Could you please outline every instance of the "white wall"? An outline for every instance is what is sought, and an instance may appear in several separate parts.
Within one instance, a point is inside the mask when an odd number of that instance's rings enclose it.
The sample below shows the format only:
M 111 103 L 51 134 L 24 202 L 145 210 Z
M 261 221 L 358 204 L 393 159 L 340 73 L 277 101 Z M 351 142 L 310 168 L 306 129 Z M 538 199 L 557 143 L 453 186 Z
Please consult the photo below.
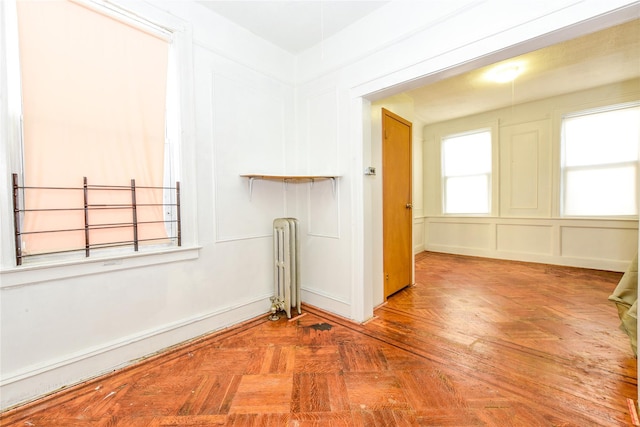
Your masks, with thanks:
M 363 174 L 366 156 L 373 156 L 370 102 L 468 67 L 481 65 L 583 33 L 637 14 L 637 9 L 606 14 L 632 2 L 623 0 L 576 2 L 572 0 L 533 1 L 525 8 L 518 2 L 460 0 L 448 2 L 392 2 L 353 27 L 295 58 L 191 2 L 157 1 L 154 6 L 179 18 L 193 38 L 191 49 L 193 96 L 187 103 L 188 122 L 183 132 L 183 184 L 185 195 L 185 250 L 176 253 L 92 261 L 70 265 L 17 269 L 12 267 L 10 246 L 3 244 L 0 299 L 1 333 L 0 391 L 3 408 L 128 364 L 138 358 L 190 338 L 268 312 L 272 284 L 270 222 L 276 214 L 298 216 L 302 222 L 303 300 L 360 322 L 372 316 L 378 256 L 366 243 L 380 240 L 381 231 L 370 218 L 375 189 L 366 187 Z M 341 174 L 335 193 L 324 183 L 299 185 L 257 181 L 250 201 L 245 180 L 239 174 L 252 172 Z M 4 241 L 11 233 L 9 187 L 3 175 L 0 227 Z M 5 176 L 11 162 L 0 160 Z M 9 153 L 3 140 L 1 159 Z M 573 24 L 603 15 L 583 25 Z M 132 8 L 148 4 L 131 1 Z
M 339 143 L 345 156 L 341 163 L 341 221 L 351 231 L 332 246 L 334 259 L 349 260 L 350 273 L 331 274 L 332 286 L 339 282 L 338 288 L 351 289 L 351 303 L 347 317 L 360 321 L 371 318 L 374 304 L 379 302 L 379 273 L 381 269 L 381 255 L 374 245 L 381 240 L 381 229 L 373 211 L 380 197 L 376 188 L 363 173 L 376 152 L 369 103 L 407 90 L 532 50 L 592 32 L 638 16 L 639 2 L 622 1 L 612 2 L 588 1 L 577 3 L 570 1 L 531 1 L 524 6 L 519 2 L 490 1 L 480 3 L 470 1 L 391 4 L 381 8 L 348 30 L 325 41 L 322 45 L 304 52 L 297 57 L 297 78 L 299 90 L 296 95 L 297 104 L 304 104 L 312 88 L 321 87 L 328 92 L 335 87 L 339 104 L 335 110 L 349 113 L 346 129 L 342 120 L 336 128 L 335 141 L 315 142 L 319 144 Z M 299 162 L 304 162 L 313 146 L 301 145 L 299 149 Z M 317 123 L 325 123 L 324 117 L 316 117 Z M 325 294 L 326 299 L 334 299 L 334 294 Z M 424 207 L 430 202 L 424 199 Z
M 295 201 L 280 183 L 256 181 L 250 201 L 246 178 L 239 177 L 241 173 L 266 171 L 285 172 L 295 159 L 292 148 L 294 143 L 293 56 L 218 17 L 201 6 L 181 2 L 154 3 L 155 7 L 131 2 L 127 7 L 142 7 L 145 14 L 166 14 L 178 23 L 190 39 L 183 52 L 182 71 L 189 74 L 187 82 L 191 89 L 183 105 L 186 114 L 182 145 L 183 249 L 177 252 L 70 263 L 57 266 L 35 266 L 13 267 L 12 252 L 3 251 L 0 294 L 1 326 L 1 404 L 4 408 L 125 365 L 169 346 L 268 312 L 273 291 L 271 222 L 275 216 L 295 215 Z M 2 237 L 10 240 L 12 225 L 5 216 L 7 201 L 3 202 Z M 3 181 L 3 193 L 10 194 L 10 190 Z M 3 176 L 10 168 L 3 163 Z M 9 149 L 3 140 L 2 150 Z
M 342 95 L 326 80 L 320 80 L 314 85 L 297 87 L 296 95 L 296 144 L 295 153 L 297 157 L 295 173 L 314 175 L 339 175 L 334 185 L 330 180 L 324 180 L 295 186 L 300 227 L 303 236 L 300 247 L 302 300 L 308 303 L 347 317 L 352 301 L 350 288 L 346 286 L 341 278 L 349 275 L 350 258 L 348 254 L 348 238 L 350 230 L 350 210 L 344 206 L 348 202 L 346 189 L 351 185 L 350 178 L 345 172 L 348 166 L 344 160 L 349 158 L 347 142 L 338 135 L 347 124 Z M 338 257 L 333 255 L 347 252 L 346 256 Z
M 561 217 L 559 203 L 560 174 L 561 118 L 565 113 L 640 100 L 640 80 L 636 79 L 589 90 L 551 98 L 436 124 L 424 126 L 425 198 L 427 200 L 425 246 L 428 250 L 453 253 L 621 271 L 625 271 L 636 252 L 638 241 L 638 221 L 634 219 L 618 220 L 571 219 Z M 483 217 L 442 215 L 442 194 L 440 140 L 446 135 L 483 127 L 488 123 L 494 123 L 495 145 L 498 149 L 493 173 L 494 187 L 494 209 L 490 217 Z

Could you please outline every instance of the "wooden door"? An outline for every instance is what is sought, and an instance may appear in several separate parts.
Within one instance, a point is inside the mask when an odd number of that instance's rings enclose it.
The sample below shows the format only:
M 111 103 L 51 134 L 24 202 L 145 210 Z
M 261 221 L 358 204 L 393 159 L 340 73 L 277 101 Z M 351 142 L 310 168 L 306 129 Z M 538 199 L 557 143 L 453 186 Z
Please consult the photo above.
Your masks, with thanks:
M 413 260 L 412 225 L 413 221 L 412 202 L 412 123 L 382 108 L 382 148 L 383 202 L 383 250 L 384 292 L 386 297 L 411 284 L 413 279 Z

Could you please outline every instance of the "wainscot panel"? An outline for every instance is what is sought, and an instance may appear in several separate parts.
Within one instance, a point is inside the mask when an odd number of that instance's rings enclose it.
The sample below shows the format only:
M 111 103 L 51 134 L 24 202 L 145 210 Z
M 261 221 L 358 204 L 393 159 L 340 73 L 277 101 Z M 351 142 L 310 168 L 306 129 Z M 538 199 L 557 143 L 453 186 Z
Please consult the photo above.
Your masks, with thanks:
M 467 222 L 431 222 L 429 226 L 428 239 L 428 244 L 454 247 L 479 248 L 489 250 L 493 249 L 493 238 L 492 233 L 493 225 L 488 223 L 474 223 L 472 218 Z
M 638 247 L 638 230 L 626 228 L 600 228 L 569 226 L 563 226 L 561 229 L 561 253 L 563 257 L 571 257 L 614 260 L 629 259 L 634 255 Z
M 424 217 L 424 249 L 430 251 L 484 257 L 580 267 L 624 272 L 635 255 L 638 247 L 638 221 L 634 219 L 586 219 L 552 218 L 545 219 L 533 218 L 463 217 L 440 217 Z
M 552 255 L 553 230 L 551 225 L 504 224 L 497 224 L 497 250 L 500 251 L 524 253 L 532 253 L 546 255 Z

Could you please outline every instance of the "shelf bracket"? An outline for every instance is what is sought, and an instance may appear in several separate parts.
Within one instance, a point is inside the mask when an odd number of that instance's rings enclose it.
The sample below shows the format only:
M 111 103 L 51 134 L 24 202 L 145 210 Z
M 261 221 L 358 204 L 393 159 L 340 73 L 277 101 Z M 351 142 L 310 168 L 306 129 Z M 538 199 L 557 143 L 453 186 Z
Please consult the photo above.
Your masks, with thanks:
M 249 196 L 249 201 L 253 200 L 252 199 L 252 194 L 253 182 L 255 178 L 256 177 L 248 177 Z
M 330 179 L 332 184 L 332 192 L 334 199 L 336 195 L 336 178 L 334 177 L 327 177 L 327 179 Z M 310 189 L 312 190 L 316 179 L 314 178 L 310 178 Z

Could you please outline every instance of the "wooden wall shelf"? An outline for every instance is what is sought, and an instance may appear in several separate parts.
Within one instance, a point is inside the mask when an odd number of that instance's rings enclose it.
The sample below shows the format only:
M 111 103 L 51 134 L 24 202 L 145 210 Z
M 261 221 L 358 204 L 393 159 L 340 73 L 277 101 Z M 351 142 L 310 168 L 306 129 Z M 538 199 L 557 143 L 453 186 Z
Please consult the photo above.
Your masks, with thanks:
M 297 183 L 306 182 L 310 182 L 312 187 L 315 181 L 324 180 L 332 180 L 332 188 L 334 197 L 335 197 L 336 185 L 336 180 L 340 177 L 336 175 L 278 175 L 256 174 L 242 174 L 239 176 L 248 178 L 249 186 L 249 195 L 251 200 L 253 183 L 257 179 L 277 181 L 281 181 L 286 184 L 290 182 Z

